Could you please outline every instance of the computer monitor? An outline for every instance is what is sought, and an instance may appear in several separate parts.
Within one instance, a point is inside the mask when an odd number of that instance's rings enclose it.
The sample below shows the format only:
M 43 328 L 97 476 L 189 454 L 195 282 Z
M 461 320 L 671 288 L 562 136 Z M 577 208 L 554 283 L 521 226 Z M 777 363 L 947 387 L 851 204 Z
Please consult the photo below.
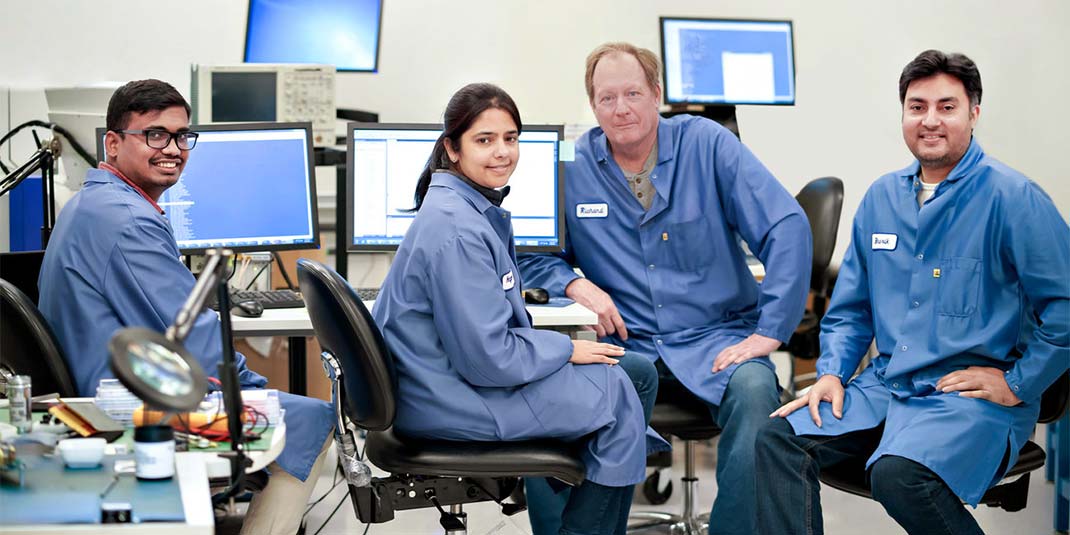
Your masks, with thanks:
M 348 251 L 395 251 L 416 215 L 405 210 L 413 207 L 413 196 L 418 177 L 427 164 L 435 142 L 443 130 L 440 124 L 349 123 L 348 128 L 347 182 L 349 202 L 347 210 Z M 501 206 L 511 212 L 517 250 L 532 252 L 556 252 L 562 250 L 564 241 L 564 167 L 560 160 L 560 146 L 564 129 L 562 125 L 524 125 L 519 141 L 520 159 L 509 183 L 511 190 Z
M 319 229 L 314 174 L 311 125 L 307 123 L 252 123 L 248 124 L 192 126 L 200 135 L 189 156 L 179 181 L 161 196 L 158 203 L 170 221 L 180 250 L 186 254 L 202 252 L 207 249 L 224 247 L 237 251 L 269 251 L 319 248 Z M 98 159 L 104 160 L 104 128 L 98 131 Z
M 745 104 L 792 105 L 795 101 L 795 71 L 792 24 L 791 20 L 744 20 L 661 17 L 660 22 L 664 89 L 664 101 L 668 104 Z
M 299 2 L 272 0 L 250 0 L 247 20 L 244 61 L 251 63 L 320 63 L 333 65 L 340 71 L 376 72 L 380 37 L 382 0 L 303 0 Z

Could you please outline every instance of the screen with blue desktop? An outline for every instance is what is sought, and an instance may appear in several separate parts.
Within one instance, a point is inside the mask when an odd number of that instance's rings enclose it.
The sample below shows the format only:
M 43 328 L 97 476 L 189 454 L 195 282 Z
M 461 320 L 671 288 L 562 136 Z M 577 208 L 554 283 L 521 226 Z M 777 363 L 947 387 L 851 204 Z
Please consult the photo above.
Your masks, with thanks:
M 190 127 L 200 134 L 195 147 L 190 151 L 179 181 L 163 193 L 158 203 L 171 223 L 179 248 L 185 253 L 199 252 L 209 248 L 225 247 L 238 251 L 262 251 L 318 248 L 318 221 L 315 188 L 311 125 L 307 123 L 255 123 L 251 124 L 205 125 Z M 104 160 L 103 140 L 104 129 L 98 129 L 98 159 Z
M 250 63 L 313 63 L 334 65 L 338 71 L 376 72 L 380 37 L 382 0 L 310 0 L 292 1 L 270 0 L 249 0 L 244 61 Z
M 435 142 L 441 133 L 441 125 L 422 124 L 350 123 L 348 130 L 348 174 L 349 208 L 347 212 L 350 251 L 391 251 L 397 248 L 416 214 L 407 211 L 413 206 L 413 195 L 418 178 L 427 163 Z M 563 164 L 559 161 L 563 125 L 524 125 L 519 141 L 520 156 L 516 169 L 509 180 L 510 192 L 501 206 L 512 213 L 515 243 L 518 250 L 532 252 L 561 251 L 564 239 Z
M 790 105 L 795 103 L 795 72 L 792 21 L 756 20 L 700 19 L 661 17 L 660 21 L 662 59 L 664 64 L 663 81 L 664 100 L 668 104 L 682 103 L 695 104 L 753 104 Z

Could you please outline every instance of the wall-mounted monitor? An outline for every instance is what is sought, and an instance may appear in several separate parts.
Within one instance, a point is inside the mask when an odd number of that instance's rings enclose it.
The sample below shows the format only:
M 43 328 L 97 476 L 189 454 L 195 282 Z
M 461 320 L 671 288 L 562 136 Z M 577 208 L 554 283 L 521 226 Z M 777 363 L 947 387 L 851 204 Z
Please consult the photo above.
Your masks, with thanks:
M 378 56 L 383 0 L 250 0 L 247 20 L 244 61 L 250 63 L 317 63 L 333 65 L 340 71 L 374 72 L 378 71 Z
M 428 161 L 435 142 L 443 130 L 440 124 L 424 124 L 350 123 L 348 127 L 347 184 L 349 195 L 347 211 L 348 251 L 395 251 L 415 217 L 408 209 L 413 208 L 413 195 L 418 178 Z M 515 245 L 519 251 L 561 251 L 564 243 L 564 166 L 560 159 L 560 146 L 564 130 L 562 125 L 524 125 L 519 141 L 520 159 L 509 181 L 510 192 L 501 205 L 512 213 Z
M 792 22 L 788 20 L 746 20 L 661 17 L 660 22 L 664 101 L 668 104 L 719 104 L 728 105 L 745 104 L 790 105 L 795 103 L 795 69 Z
M 158 203 L 171 223 L 180 250 L 184 253 L 198 253 L 210 248 L 228 248 L 238 251 L 266 251 L 319 248 L 319 229 L 315 185 L 311 125 L 307 123 L 253 123 L 247 124 L 192 126 L 192 130 L 200 134 L 195 146 L 190 152 L 179 181 L 162 195 Z M 105 160 L 103 141 L 106 130 L 98 129 L 97 159 Z

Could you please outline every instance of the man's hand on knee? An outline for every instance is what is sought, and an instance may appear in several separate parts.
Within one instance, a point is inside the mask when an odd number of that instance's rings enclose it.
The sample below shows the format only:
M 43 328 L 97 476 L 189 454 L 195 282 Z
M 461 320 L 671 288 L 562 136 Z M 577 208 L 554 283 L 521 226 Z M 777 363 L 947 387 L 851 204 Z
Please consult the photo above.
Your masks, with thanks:
M 779 348 L 782 343 L 778 340 L 757 334 L 752 334 L 741 342 L 728 347 L 721 351 L 715 359 L 712 372 L 717 373 L 735 364 L 741 363 L 749 359 L 768 355 Z
M 821 401 L 831 402 L 833 415 L 837 418 L 842 418 L 845 390 L 839 377 L 832 375 L 824 375 L 804 394 L 770 414 L 770 417 L 785 417 L 802 407 L 808 406 L 812 420 L 820 428 L 822 424 L 818 408 Z

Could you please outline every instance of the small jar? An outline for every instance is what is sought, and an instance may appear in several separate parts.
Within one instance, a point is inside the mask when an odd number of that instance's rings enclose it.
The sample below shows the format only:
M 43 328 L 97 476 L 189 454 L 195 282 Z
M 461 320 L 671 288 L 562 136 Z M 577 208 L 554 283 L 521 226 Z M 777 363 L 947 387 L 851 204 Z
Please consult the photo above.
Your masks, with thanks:
M 169 426 L 164 425 L 136 426 L 134 434 L 134 450 L 136 465 L 136 478 L 146 480 L 160 480 L 172 478 L 175 470 L 175 446 L 173 429 Z

